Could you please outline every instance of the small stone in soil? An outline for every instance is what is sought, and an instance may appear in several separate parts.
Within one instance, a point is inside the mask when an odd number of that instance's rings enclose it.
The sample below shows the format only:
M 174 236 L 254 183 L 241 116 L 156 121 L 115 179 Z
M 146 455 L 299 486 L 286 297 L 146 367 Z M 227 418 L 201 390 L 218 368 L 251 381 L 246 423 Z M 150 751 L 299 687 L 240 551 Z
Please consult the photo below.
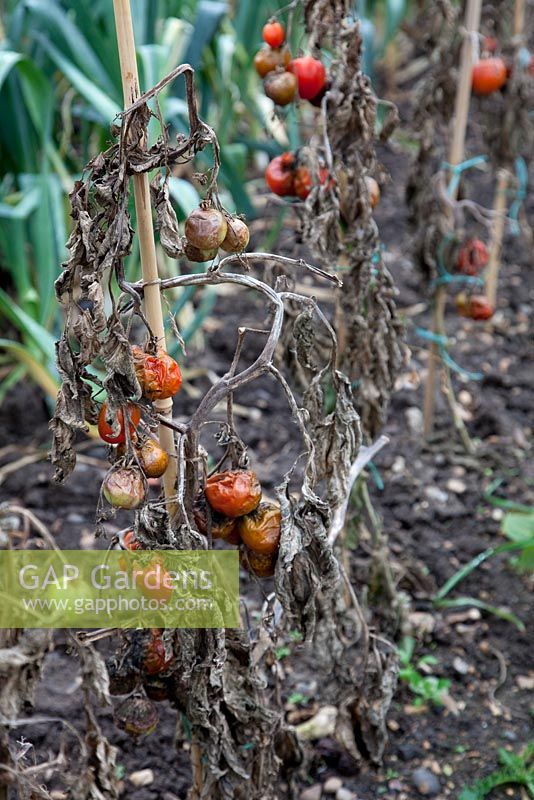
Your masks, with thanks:
M 448 499 L 449 496 L 448 493 L 443 491 L 436 486 L 427 486 L 424 491 L 427 498 L 433 501 L 440 503 L 445 503 Z
M 412 760 L 421 756 L 421 750 L 413 744 L 409 743 L 402 743 L 397 748 L 397 752 L 400 759 L 406 762 Z
M 357 800 L 356 795 L 351 791 L 343 787 L 341 787 L 336 793 L 336 800 Z
M 468 663 L 459 657 L 455 657 L 453 661 L 453 668 L 458 674 L 462 675 L 466 675 L 470 671 L 470 667 Z
M 140 770 L 133 773 L 129 775 L 129 781 L 137 788 L 148 786 L 154 782 L 154 772 L 150 769 L 143 769 L 145 770 Z
M 339 789 L 342 788 L 343 782 L 340 778 L 336 777 L 328 778 L 324 784 L 323 789 L 326 794 L 336 794 Z
M 322 793 L 322 788 L 321 784 L 316 784 L 303 790 L 300 795 L 300 800 L 320 800 Z
M 440 792 L 441 786 L 439 781 L 435 775 L 430 771 L 424 768 L 418 768 L 412 775 L 412 780 L 413 784 L 419 793 L 424 796 L 435 796 Z
M 408 427 L 413 434 L 421 434 L 423 431 L 423 414 L 421 410 L 417 407 L 411 407 L 405 410 L 405 414 L 406 420 Z
M 446 485 L 448 490 L 456 494 L 461 494 L 465 492 L 467 488 L 466 483 L 458 478 L 452 478 L 447 481 Z

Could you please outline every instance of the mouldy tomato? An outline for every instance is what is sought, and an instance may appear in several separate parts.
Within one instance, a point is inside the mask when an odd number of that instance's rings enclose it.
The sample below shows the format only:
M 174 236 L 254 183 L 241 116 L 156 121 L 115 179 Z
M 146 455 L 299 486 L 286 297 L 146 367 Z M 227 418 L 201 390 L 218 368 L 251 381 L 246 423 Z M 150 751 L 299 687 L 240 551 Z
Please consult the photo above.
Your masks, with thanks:
M 225 516 L 234 518 L 242 516 L 251 512 L 259 505 L 262 493 L 256 474 L 250 470 L 232 470 L 214 474 L 207 479 L 205 490 L 205 495 L 208 502 L 214 510 Z
M 213 539 L 222 539 L 228 541 L 235 539 L 236 525 L 236 519 L 227 517 L 220 514 L 212 509 L 211 512 L 211 534 Z M 196 499 L 193 510 L 194 518 L 198 531 L 204 535 L 208 534 L 206 500 L 204 494 L 200 494 Z
M 151 401 L 172 398 L 181 388 L 182 380 L 181 371 L 178 363 L 167 354 L 164 349 L 158 347 L 157 354 L 146 353 L 140 346 L 133 346 L 132 350 L 136 375 L 141 387 L 144 396 Z
M 156 728 L 159 719 L 157 711 L 153 703 L 145 697 L 135 696 L 126 699 L 115 709 L 114 720 L 117 727 L 122 730 L 137 738 L 150 734 Z
M 369 199 L 372 210 L 377 206 L 380 200 L 381 194 L 379 185 L 377 181 L 371 176 L 365 176 L 365 181 L 367 189 L 369 195 Z
M 259 76 L 263 79 L 272 71 L 279 67 L 286 69 L 291 61 L 291 53 L 287 47 L 274 48 L 264 47 L 256 54 L 254 61 L 254 66 Z
M 278 48 L 285 42 L 285 28 L 273 17 L 265 24 L 262 30 L 262 39 L 272 48 Z
M 319 60 L 309 56 L 304 56 L 291 61 L 288 67 L 289 71 L 296 75 L 298 84 L 298 93 L 300 98 L 310 100 L 317 97 L 324 88 L 326 84 L 326 71 L 324 66 Z
M 244 251 L 249 242 L 250 234 L 249 229 L 245 222 L 236 217 L 227 220 L 227 233 L 225 238 L 221 245 L 221 249 L 229 253 L 238 253 Z
M 457 295 L 455 299 L 455 303 L 458 313 L 462 316 L 478 321 L 490 319 L 494 315 L 494 310 L 488 299 L 485 295 L 474 295 L 468 296 L 463 292 Z
M 227 233 L 227 223 L 225 217 L 218 209 L 208 206 L 201 206 L 192 212 L 187 218 L 185 224 L 185 235 L 188 241 L 195 247 L 202 251 L 206 251 L 217 248 L 221 245 L 225 238 Z
M 242 540 L 249 550 L 259 554 L 274 555 L 278 550 L 281 531 L 281 515 L 279 507 L 273 503 L 262 503 L 251 513 L 238 520 L 238 530 Z
M 272 577 L 275 573 L 277 558 L 276 554 L 265 554 L 254 552 L 246 547 L 241 559 L 243 566 L 260 578 Z
M 289 72 L 276 70 L 267 75 L 264 82 L 264 90 L 266 95 L 276 104 L 282 106 L 290 104 L 295 98 L 297 91 L 297 79 L 295 75 Z
M 294 190 L 293 184 L 294 180 L 294 157 L 292 153 L 285 153 L 272 159 L 267 168 L 265 175 L 265 179 L 268 186 L 271 191 L 279 196 L 288 196 L 293 194 Z
M 478 239 L 469 239 L 463 244 L 458 253 L 456 264 L 457 269 L 460 273 L 471 276 L 476 276 L 487 265 L 489 258 L 489 254 L 485 243 Z
M 505 62 L 501 57 L 493 57 L 479 60 L 474 66 L 472 73 L 472 89 L 475 94 L 483 96 L 491 94 L 501 88 L 505 83 L 507 79 L 507 70 Z
M 106 442 L 110 444 L 119 444 L 124 443 L 126 438 L 125 434 L 124 417 L 123 408 L 114 413 L 109 409 L 107 403 L 104 402 L 100 410 L 98 422 L 98 431 L 101 438 Z M 141 412 L 137 405 L 132 404 L 128 404 L 126 411 L 129 422 L 129 431 L 132 438 L 135 434 L 135 430 L 141 418 Z
M 127 509 L 135 509 L 142 503 L 145 497 L 145 491 L 143 479 L 140 471 L 133 467 L 127 467 L 114 470 L 107 475 L 103 483 L 103 491 L 104 495 L 110 504 L 116 507 Z
M 146 674 L 151 676 L 158 675 L 167 671 L 174 662 L 175 658 L 173 654 L 166 655 L 165 646 L 160 629 L 151 629 L 149 639 L 145 647 L 145 652 L 143 664 L 143 670 Z
M 153 478 L 161 477 L 165 472 L 168 466 L 169 460 L 169 456 L 156 439 L 149 437 L 144 440 L 141 445 L 135 448 L 135 450 L 140 466 L 146 477 Z

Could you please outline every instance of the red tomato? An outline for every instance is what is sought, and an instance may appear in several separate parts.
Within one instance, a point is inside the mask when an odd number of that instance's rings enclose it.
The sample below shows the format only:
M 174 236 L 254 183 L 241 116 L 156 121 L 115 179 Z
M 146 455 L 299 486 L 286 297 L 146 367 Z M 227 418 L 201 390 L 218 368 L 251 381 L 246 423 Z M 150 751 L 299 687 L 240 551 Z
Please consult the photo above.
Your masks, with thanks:
M 265 175 L 266 182 L 270 190 L 275 194 L 282 196 L 293 195 L 293 185 L 294 173 L 293 169 L 294 161 L 294 157 L 292 153 L 285 153 L 272 159 L 267 168 Z
M 180 389 L 182 382 L 181 370 L 177 362 L 168 355 L 163 348 L 159 348 L 157 355 L 147 353 L 140 347 L 134 345 L 132 349 L 136 374 L 138 380 L 141 386 L 144 396 L 151 400 L 166 399 L 174 396 Z
M 262 31 L 262 38 L 271 48 L 277 48 L 281 46 L 285 40 L 285 29 L 275 18 L 271 18 L 268 23 L 265 24 Z
M 233 470 L 214 474 L 206 480 L 205 493 L 207 501 L 214 510 L 227 517 L 233 518 L 242 516 L 251 512 L 259 505 L 262 493 L 256 474 L 250 470 Z
M 145 656 L 143 664 L 144 670 L 148 675 L 155 675 L 166 671 L 171 666 L 175 659 L 173 655 L 166 657 L 165 647 L 160 629 L 151 629 L 150 634 L 150 638 L 145 648 Z
M 298 90 L 299 96 L 303 99 L 310 100 L 318 96 L 323 89 L 326 83 L 326 71 L 324 66 L 319 60 L 309 56 L 305 56 L 292 60 L 287 69 L 296 75 L 298 83 Z
M 313 179 L 307 167 L 301 166 L 296 169 L 294 175 L 293 190 L 295 195 L 304 201 L 308 196 L 313 186 Z M 329 172 L 324 166 L 319 169 L 319 181 L 321 185 L 325 184 L 328 178 Z
M 121 408 L 112 419 L 110 411 L 109 413 L 107 403 L 103 403 L 100 412 L 98 422 L 98 431 L 101 438 L 106 442 L 112 444 L 119 444 L 125 442 L 124 417 L 123 411 Z M 133 404 L 128 404 L 127 409 L 127 414 L 129 421 L 130 436 L 135 436 L 135 429 L 141 418 L 141 412 L 139 408 Z
M 468 239 L 459 250 L 456 264 L 457 270 L 461 273 L 466 275 L 475 276 L 487 265 L 489 258 L 488 250 L 484 242 L 478 239 Z
M 122 545 L 126 550 L 135 551 L 142 548 L 139 542 L 135 537 L 133 530 L 128 530 L 124 535 L 122 539 Z
M 487 297 L 483 295 L 474 295 L 468 296 L 463 292 L 456 296 L 455 302 L 458 313 L 462 316 L 478 321 L 490 319 L 493 315 L 494 311 Z
M 507 70 L 506 65 L 503 59 L 498 57 L 480 59 L 473 68 L 472 75 L 472 89 L 475 94 L 483 96 L 488 95 L 500 89 L 505 83 L 507 79 Z

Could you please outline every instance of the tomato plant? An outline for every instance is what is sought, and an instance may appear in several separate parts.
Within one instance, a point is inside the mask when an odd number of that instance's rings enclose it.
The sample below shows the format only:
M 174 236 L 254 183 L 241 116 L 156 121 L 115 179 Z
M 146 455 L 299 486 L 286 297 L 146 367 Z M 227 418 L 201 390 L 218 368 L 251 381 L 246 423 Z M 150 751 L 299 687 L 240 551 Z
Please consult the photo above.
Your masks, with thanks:
M 238 217 L 227 219 L 227 233 L 221 245 L 221 249 L 229 253 L 238 253 L 244 251 L 249 243 L 250 233 L 249 229 L 245 222 Z
M 282 196 L 288 196 L 294 194 L 294 156 L 290 153 L 285 153 L 272 159 L 267 168 L 265 175 L 266 182 L 270 190 L 275 194 Z
M 157 629 L 151 629 L 149 639 L 145 646 L 144 652 L 143 671 L 150 676 L 159 675 L 167 671 L 175 661 L 173 654 L 167 655 L 163 639 L 161 630 Z
M 295 98 L 297 91 L 297 80 L 294 74 L 290 72 L 277 70 L 268 74 L 265 79 L 264 84 L 265 93 L 276 105 L 285 106 L 292 102 Z
M 145 500 L 145 489 L 143 479 L 141 473 L 137 468 L 132 467 L 122 468 L 114 469 L 105 477 L 102 488 L 104 496 L 112 506 L 127 509 L 135 509 Z
M 478 239 L 469 239 L 463 244 L 459 250 L 456 263 L 457 270 L 464 275 L 475 276 L 488 264 L 489 254 L 485 243 Z
M 261 78 L 265 78 L 270 72 L 280 67 L 286 69 L 291 61 L 291 53 L 287 47 L 274 48 L 264 47 L 256 55 L 254 59 L 254 66 L 258 74 Z
M 147 478 L 159 478 L 164 474 L 168 466 L 169 460 L 168 454 L 161 446 L 157 440 L 151 437 L 147 437 L 140 445 L 134 448 L 140 466 L 142 470 Z

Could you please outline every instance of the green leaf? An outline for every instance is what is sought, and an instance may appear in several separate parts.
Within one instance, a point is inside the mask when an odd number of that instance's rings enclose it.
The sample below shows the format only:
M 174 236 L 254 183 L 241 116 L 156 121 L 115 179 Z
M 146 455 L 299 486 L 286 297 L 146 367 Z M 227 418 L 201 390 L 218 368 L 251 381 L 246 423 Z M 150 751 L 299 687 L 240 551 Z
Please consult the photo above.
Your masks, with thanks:
M 187 217 L 194 209 L 198 207 L 201 198 L 193 185 L 185 180 L 171 176 L 169 179 L 169 192 L 172 199 L 179 207 L 184 217 Z
M 525 632 L 525 625 L 513 612 L 508 609 L 491 605 L 477 598 L 469 597 L 460 597 L 460 598 L 436 600 L 433 602 L 439 608 L 455 608 L 469 606 L 477 608 L 498 617 L 515 625 L 521 632 Z
M 0 50 L 0 89 L 12 69 L 24 56 L 14 51 Z
M 528 513 L 508 512 L 503 519 L 501 528 L 504 535 L 509 539 L 515 542 L 524 542 L 530 539 L 534 538 L 534 511 Z
M 13 299 L 2 289 L 0 289 L 0 310 L 5 316 L 19 331 L 24 336 L 28 337 L 37 350 L 41 352 L 47 361 L 52 364 L 55 362 L 55 340 L 53 336 L 35 320 L 15 303 Z

